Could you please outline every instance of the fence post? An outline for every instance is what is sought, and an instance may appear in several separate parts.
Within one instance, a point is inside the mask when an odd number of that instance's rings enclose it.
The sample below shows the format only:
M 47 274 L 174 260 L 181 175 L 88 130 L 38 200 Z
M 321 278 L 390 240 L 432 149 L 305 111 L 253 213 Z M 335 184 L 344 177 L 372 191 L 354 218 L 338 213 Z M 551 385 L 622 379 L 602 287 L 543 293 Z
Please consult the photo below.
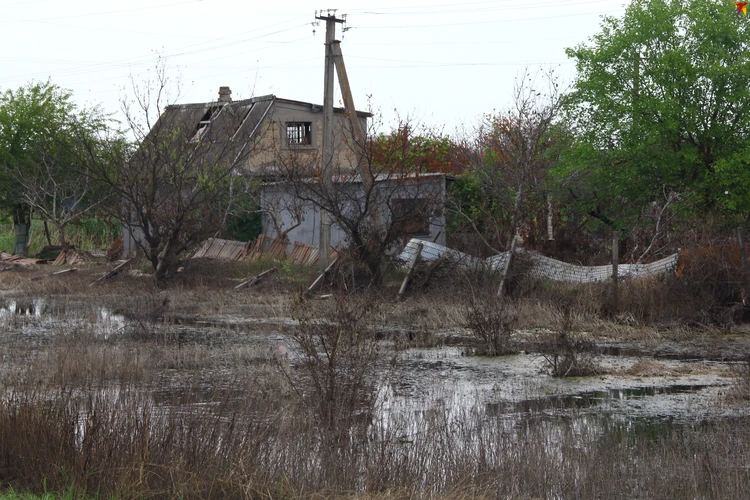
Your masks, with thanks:
M 613 286 L 612 307 L 612 313 L 616 314 L 619 309 L 619 268 L 618 270 L 619 262 L 619 231 L 613 231 L 612 248 L 612 282 Z
M 30 224 L 18 223 L 14 225 L 14 246 L 13 255 L 22 255 L 26 256 L 27 251 L 29 243 L 29 232 Z
M 416 243 L 416 248 L 414 254 L 411 259 L 408 265 L 408 270 L 398 293 L 397 300 L 400 300 L 405 293 L 412 276 L 415 268 L 420 257 L 423 249 L 423 242 Z
M 746 263 L 746 254 L 744 241 L 745 239 L 745 235 L 744 226 L 739 226 L 737 232 L 738 243 L 740 255 L 740 263 L 741 267 L 740 269 L 741 291 L 742 301 L 744 305 L 747 300 L 747 286 Z
M 740 226 L 737 231 L 738 235 L 738 243 L 740 252 L 741 264 L 742 272 L 744 272 L 746 264 L 746 258 L 744 242 L 744 227 Z
M 515 255 L 516 248 L 517 244 L 517 239 L 515 234 L 511 241 L 510 247 L 506 261 L 502 271 L 500 283 L 498 287 L 497 296 L 501 298 L 504 297 L 505 289 L 506 279 L 511 269 Z

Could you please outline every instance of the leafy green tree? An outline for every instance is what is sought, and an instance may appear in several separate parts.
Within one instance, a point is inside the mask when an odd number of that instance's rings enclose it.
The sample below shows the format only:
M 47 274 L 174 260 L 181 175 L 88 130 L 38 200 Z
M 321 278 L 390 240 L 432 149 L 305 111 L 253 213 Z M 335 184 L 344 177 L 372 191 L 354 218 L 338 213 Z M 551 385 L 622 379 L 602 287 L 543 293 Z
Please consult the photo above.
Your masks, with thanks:
M 0 96 L 0 209 L 13 213 L 15 225 L 28 229 L 32 210 L 57 227 L 61 245 L 67 246 L 65 228 L 73 219 L 93 210 L 108 197 L 106 192 L 89 177 L 83 149 L 96 141 L 108 128 L 108 117 L 98 108 L 79 109 L 73 101 L 72 93 L 48 81 L 30 83 L 16 90 L 8 90 Z M 16 252 L 28 246 L 27 232 L 17 231 Z
M 750 175 L 750 170 L 740 168 L 750 129 L 750 25 L 744 17 L 735 15 L 733 2 L 725 0 L 636 0 L 630 4 L 622 18 L 605 17 L 599 32 L 586 43 L 568 50 L 568 55 L 576 60 L 578 74 L 567 100 L 566 117 L 576 137 L 557 170 L 579 208 L 614 229 L 629 230 L 643 222 L 644 212 L 650 206 L 670 207 L 671 212 L 704 216 L 740 208 L 741 203 L 726 204 L 727 185 Z

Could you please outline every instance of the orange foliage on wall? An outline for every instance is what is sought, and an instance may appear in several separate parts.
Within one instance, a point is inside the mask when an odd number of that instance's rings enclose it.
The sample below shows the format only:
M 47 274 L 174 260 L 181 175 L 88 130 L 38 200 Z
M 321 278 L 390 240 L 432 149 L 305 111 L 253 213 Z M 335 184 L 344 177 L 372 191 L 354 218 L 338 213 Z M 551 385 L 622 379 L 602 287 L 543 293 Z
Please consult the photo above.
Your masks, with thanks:
M 459 174 L 464 171 L 466 163 L 461 162 L 462 150 L 461 146 L 455 143 L 448 136 L 432 135 L 416 135 L 410 126 L 402 126 L 388 134 L 383 134 L 373 139 L 370 144 L 369 156 L 372 165 L 390 171 L 396 171 L 418 173 L 434 173 Z

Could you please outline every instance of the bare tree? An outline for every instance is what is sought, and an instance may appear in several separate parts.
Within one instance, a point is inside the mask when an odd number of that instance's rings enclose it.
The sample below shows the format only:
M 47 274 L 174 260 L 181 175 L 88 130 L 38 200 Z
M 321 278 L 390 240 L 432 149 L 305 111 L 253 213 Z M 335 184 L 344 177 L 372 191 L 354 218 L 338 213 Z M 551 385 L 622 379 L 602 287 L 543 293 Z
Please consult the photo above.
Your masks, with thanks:
M 172 86 L 163 62 L 157 68 L 154 79 L 138 85 L 133 82 L 133 101 L 123 100 L 123 108 L 129 131 L 135 139 L 135 144 L 128 151 L 120 149 L 114 152 L 120 156 L 121 167 L 116 170 L 102 167 L 109 162 L 100 162 L 95 174 L 114 189 L 121 199 L 120 218 L 138 246 L 153 265 L 157 280 L 171 276 L 176 270 L 180 255 L 221 228 L 229 211 L 237 196 L 245 195 L 247 191 L 230 189 L 233 179 L 255 147 L 251 134 L 245 134 L 241 128 L 247 115 L 244 109 L 235 109 L 228 99 L 201 105 L 173 105 Z
M 512 106 L 506 111 L 498 114 L 485 116 L 471 144 L 466 148 L 470 173 L 485 198 L 492 201 L 494 207 L 486 207 L 482 213 L 488 220 L 486 227 L 496 231 L 494 237 L 485 239 L 497 243 L 508 249 L 516 234 L 522 233 L 532 215 L 543 213 L 548 209 L 545 186 L 550 165 L 547 153 L 554 138 L 552 134 L 555 119 L 561 107 L 561 95 L 557 78 L 550 72 L 534 76 L 525 71 L 516 81 Z
M 532 222 L 547 219 L 551 208 L 546 185 L 550 162 L 547 154 L 554 139 L 555 119 L 561 107 L 561 93 L 555 75 L 550 71 L 534 77 L 525 71 L 516 81 L 512 106 L 504 112 L 486 116 L 476 131 L 475 137 L 464 146 L 464 157 L 468 160 L 469 185 L 463 194 L 472 201 L 459 198 L 454 200 L 454 207 L 460 218 L 477 232 L 484 243 L 494 251 L 509 250 L 511 258 L 506 260 L 506 272 L 511 263 L 516 244 L 523 235 L 532 232 Z M 546 232 L 550 230 L 545 223 L 540 230 Z
M 40 151 L 36 156 L 34 162 L 26 165 L 22 170 L 16 169 L 11 170 L 11 174 L 22 188 L 20 198 L 30 207 L 44 218 L 45 222 L 49 221 L 57 228 L 60 244 L 65 251 L 70 247 L 66 234 L 66 227 L 72 221 L 100 208 L 102 204 L 107 203 L 111 198 L 111 191 L 90 176 L 85 165 L 60 164 L 60 157 L 47 151 Z M 73 158 L 72 154 L 67 156 L 68 160 Z
M 289 193 L 297 200 L 330 214 L 333 224 L 346 235 L 347 249 L 354 259 L 366 266 L 373 281 L 378 282 L 382 277 L 383 265 L 396 246 L 411 235 L 429 235 L 431 221 L 444 213 L 444 176 L 427 172 L 413 152 L 414 128 L 403 122 L 392 134 L 385 136 L 370 136 L 363 140 L 345 130 L 340 132 L 343 140 L 338 140 L 339 147 L 348 150 L 336 152 L 334 158 L 355 158 L 353 162 L 336 164 L 323 168 L 319 156 L 289 150 L 279 155 L 277 160 L 280 176 Z M 324 178 L 325 171 L 331 178 Z

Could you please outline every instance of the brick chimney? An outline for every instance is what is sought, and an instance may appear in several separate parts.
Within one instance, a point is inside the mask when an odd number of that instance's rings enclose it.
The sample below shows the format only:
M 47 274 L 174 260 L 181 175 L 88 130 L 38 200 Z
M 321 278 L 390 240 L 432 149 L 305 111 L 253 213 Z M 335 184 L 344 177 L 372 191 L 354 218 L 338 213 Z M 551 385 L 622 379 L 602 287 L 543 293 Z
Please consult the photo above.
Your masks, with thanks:
M 223 103 L 227 103 L 232 102 L 231 95 L 231 91 L 230 87 L 226 86 L 221 86 L 219 89 L 219 97 L 218 101 Z

